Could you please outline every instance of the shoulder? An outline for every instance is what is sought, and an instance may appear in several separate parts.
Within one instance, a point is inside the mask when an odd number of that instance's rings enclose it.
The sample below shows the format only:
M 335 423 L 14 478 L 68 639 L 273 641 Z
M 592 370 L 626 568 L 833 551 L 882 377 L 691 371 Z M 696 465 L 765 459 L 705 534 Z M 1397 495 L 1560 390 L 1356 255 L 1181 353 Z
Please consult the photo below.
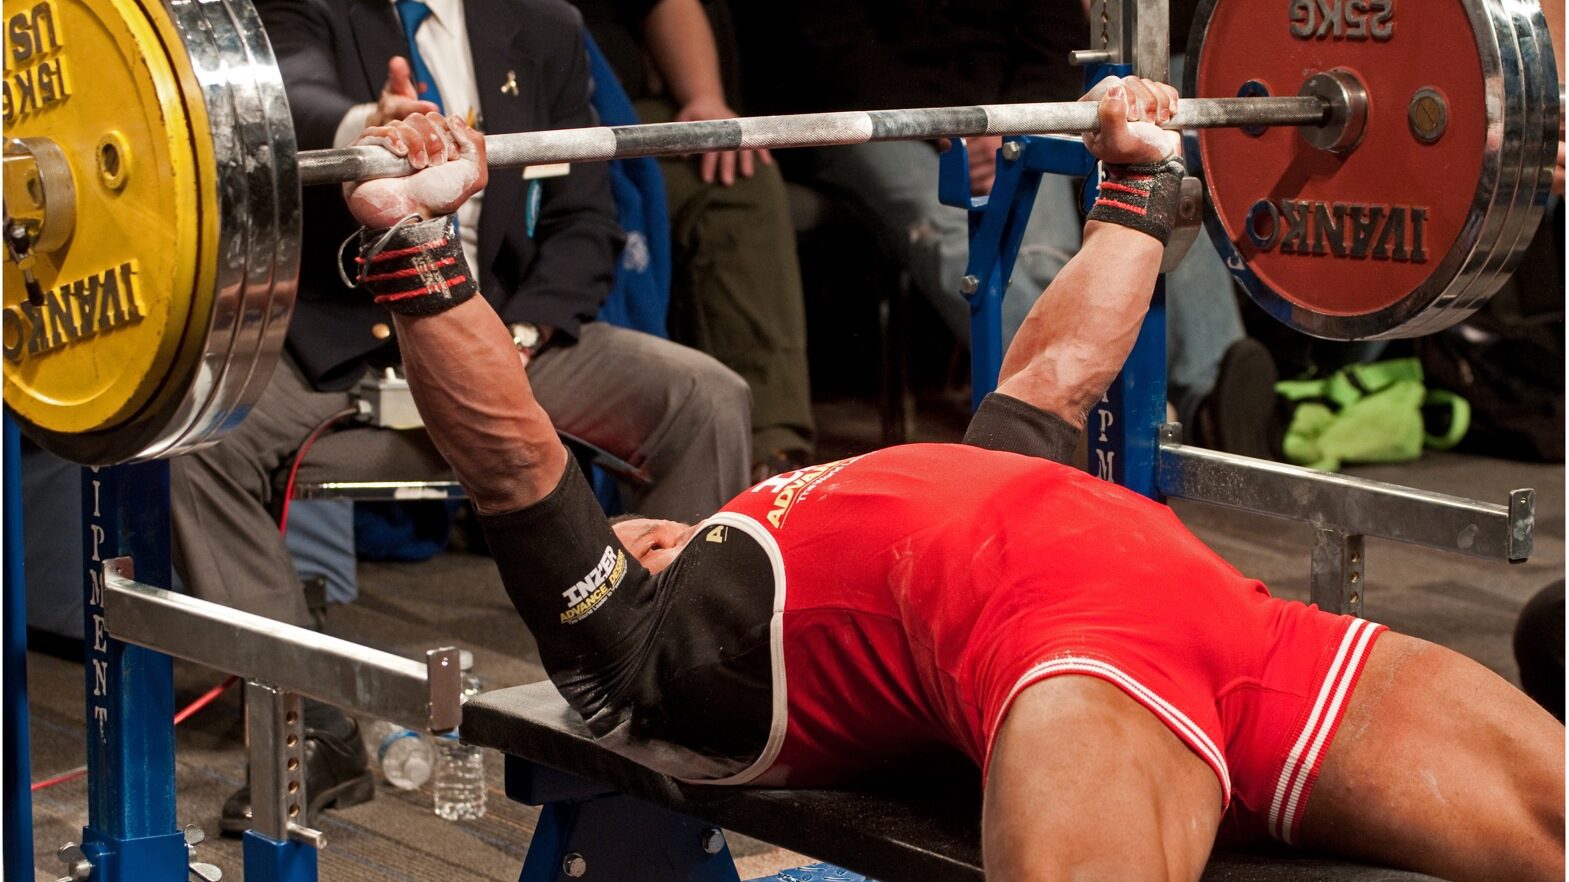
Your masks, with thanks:
M 712 595 L 729 598 L 735 585 L 770 585 L 781 572 L 783 563 L 778 543 L 766 528 L 748 516 L 726 511 L 716 514 L 702 523 L 698 531 L 667 572 L 671 582 L 680 584 L 689 590 L 681 592 L 690 596 L 690 589 L 697 588 L 701 595 L 706 587 Z

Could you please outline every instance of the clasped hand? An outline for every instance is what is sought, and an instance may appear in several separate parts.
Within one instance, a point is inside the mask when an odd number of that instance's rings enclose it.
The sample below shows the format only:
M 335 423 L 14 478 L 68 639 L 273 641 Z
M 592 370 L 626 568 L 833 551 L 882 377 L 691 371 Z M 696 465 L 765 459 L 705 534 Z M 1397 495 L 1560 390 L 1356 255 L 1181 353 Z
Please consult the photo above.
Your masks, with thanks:
M 1078 100 L 1099 103 L 1099 130 L 1082 135 L 1086 147 L 1098 158 L 1116 164 L 1156 163 L 1182 155 L 1180 132 L 1163 130 L 1160 125 L 1176 114 L 1178 100 L 1177 89 L 1167 84 L 1132 76 L 1123 78 L 1106 77 Z M 996 152 L 1002 144 L 1001 136 L 982 135 L 967 138 L 972 195 L 984 195 L 992 189 L 996 171 Z M 948 150 L 948 139 L 939 139 L 939 150 Z
M 1177 113 L 1178 93 L 1173 86 L 1153 80 L 1131 77 L 1105 77 L 1079 100 L 1098 102 L 1099 131 L 1083 133 L 1082 139 L 1087 148 L 1102 161 L 1115 164 L 1157 163 L 1181 156 L 1182 142 L 1180 132 L 1162 129 L 1159 125 L 1169 120 Z
M 436 113 L 415 113 L 404 119 L 368 127 L 353 146 L 378 145 L 407 160 L 416 171 L 409 176 L 345 183 L 344 195 L 351 213 L 362 226 L 373 229 L 388 228 L 413 214 L 425 219 L 451 214 L 488 181 L 484 138 L 457 116 L 445 117 Z

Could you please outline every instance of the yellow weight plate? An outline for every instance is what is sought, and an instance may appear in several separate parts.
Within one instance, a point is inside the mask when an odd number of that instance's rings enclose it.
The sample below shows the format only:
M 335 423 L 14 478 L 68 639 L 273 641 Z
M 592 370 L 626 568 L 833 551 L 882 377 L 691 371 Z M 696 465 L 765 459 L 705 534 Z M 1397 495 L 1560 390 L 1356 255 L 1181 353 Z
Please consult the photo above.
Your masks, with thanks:
M 155 0 L 145 6 L 130 0 L 4 0 L 8 40 L 4 84 L 4 115 L 8 136 L 51 139 L 63 149 L 71 168 L 77 199 L 75 228 L 68 242 L 52 253 L 39 253 L 33 270 L 44 293 L 41 303 L 29 303 L 19 268 L 9 260 L 5 268 L 3 341 L 4 401 L 25 424 L 43 433 L 71 435 L 110 430 L 184 395 L 203 345 L 213 297 L 214 253 L 218 232 L 212 139 L 200 89 L 184 47 L 165 9 Z

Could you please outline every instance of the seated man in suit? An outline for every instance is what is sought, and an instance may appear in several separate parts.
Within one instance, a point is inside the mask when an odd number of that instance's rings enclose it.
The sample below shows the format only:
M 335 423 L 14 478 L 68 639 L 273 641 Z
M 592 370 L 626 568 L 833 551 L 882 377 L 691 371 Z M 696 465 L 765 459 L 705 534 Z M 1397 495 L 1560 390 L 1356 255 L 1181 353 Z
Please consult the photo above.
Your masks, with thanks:
M 457 232 L 472 281 L 507 324 L 530 385 L 559 427 L 645 470 L 654 480 L 629 492 L 631 506 L 673 518 L 705 517 L 746 484 L 750 462 L 749 392 L 743 380 L 708 356 L 664 340 L 593 321 L 611 280 L 622 237 L 614 217 L 604 165 L 587 164 L 533 186 L 517 170 L 498 175 L 461 210 Z M 561 0 L 399 0 L 265 0 L 257 5 L 276 51 L 301 149 L 343 146 L 371 122 L 413 109 L 445 106 L 493 132 L 591 126 L 584 42 L 579 15 Z M 271 512 L 274 478 L 316 428 L 351 406 L 350 390 L 368 369 L 398 365 L 400 339 L 381 309 L 345 296 L 336 263 L 339 246 L 358 229 L 337 191 L 317 187 L 305 193 L 303 272 L 285 357 L 254 411 L 222 444 L 179 458 L 171 464 L 175 562 L 185 583 L 199 596 L 298 625 L 311 625 L 299 583 Z M 415 479 L 445 467 L 422 434 L 366 429 L 327 436 L 299 471 L 299 478 Z M 310 809 L 367 800 L 374 789 L 353 723 L 334 708 L 307 706 Z M 242 791 L 225 806 L 223 830 L 235 834 L 249 826 L 248 792 Z
M 1112 182 L 1089 215 L 1082 248 L 1037 301 L 1005 357 L 997 390 L 974 415 L 963 445 L 905 445 L 769 478 L 696 525 L 643 518 L 608 524 L 526 380 L 504 326 L 466 278 L 447 216 L 484 183 L 483 142 L 457 117 L 417 115 L 366 134 L 424 171 L 346 188 L 350 208 L 365 227 L 383 231 L 411 213 L 421 218 L 362 249 L 368 294 L 395 314 L 412 389 L 435 441 L 475 500 L 509 594 L 534 636 L 551 679 L 604 745 L 671 776 L 709 783 L 826 787 L 944 745 L 965 752 L 984 772 L 983 844 L 988 871 L 995 879 L 1199 879 L 1218 831 L 1277 840 L 1461 880 L 1564 878 L 1564 728 L 1511 685 L 1461 655 L 1361 620 L 1278 599 L 1218 558 L 1164 506 L 1061 464 L 1137 337 L 1176 211 L 1182 171 L 1179 137 L 1148 122 L 1176 111 L 1175 89 L 1132 77 L 1096 86 L 1100 132 L 1085 137 Z
M 804 297 L 785 185 L 767 149 L 658 158 L 669 210 L 672 264 L 669 319 L 670 337 L 713 355 L 746 379 L 753 393 L 753 481 L 811 462 L 815 434 L 808 378 Z M 735 48 L 723 0 L 573 0 L 644 124 L 740 117 L 734 108 Z

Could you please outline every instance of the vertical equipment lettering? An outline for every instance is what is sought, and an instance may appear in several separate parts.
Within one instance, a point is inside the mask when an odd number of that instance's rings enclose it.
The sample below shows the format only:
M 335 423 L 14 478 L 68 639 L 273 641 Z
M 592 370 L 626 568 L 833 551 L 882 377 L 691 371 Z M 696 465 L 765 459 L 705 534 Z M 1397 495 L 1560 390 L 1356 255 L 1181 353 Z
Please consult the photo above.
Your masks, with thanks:
M 92 505 L 87 523 L 87 566 L 88 594 L 86 608 L 89 641 L 88 656 L 91 676 L 87 697 L 90 719 L 95 722 L 90 731 L 100 744 L 106 741 L 109 707 L 108 648 L 104 624 L 103 589 L 101 569 L 107 532 L 101 505 L 102 481 L 101 468 L 89 466 L 84 477 L 90 488 Z
M 48 0 L 43 1 L 7 17 L 5 28 L 6 49 L 4 79 L 0 83 L 0 110 L 5 124 L 10 125 L 30 115 L 48 110 L 64 102 L 70 96 L 70 81 L 63 49 L 64 43 L 53 4 Z
M 171 854 L 183 855 L 183 842 L 174 824 L 172 659 L 167 655 L 113 639 L 110 588 L 103 571 L 106 563 L 127 557 L 136 580 L 165 587 L 172 582 L 169 536 L 169 463 L 163 460 L 144 463 L 82 470 L 83 560 L 86 568 L 83 584 L 84 677 L 87 738 L 89 824 L 85 838 L 137 839 L 167 837 Z

